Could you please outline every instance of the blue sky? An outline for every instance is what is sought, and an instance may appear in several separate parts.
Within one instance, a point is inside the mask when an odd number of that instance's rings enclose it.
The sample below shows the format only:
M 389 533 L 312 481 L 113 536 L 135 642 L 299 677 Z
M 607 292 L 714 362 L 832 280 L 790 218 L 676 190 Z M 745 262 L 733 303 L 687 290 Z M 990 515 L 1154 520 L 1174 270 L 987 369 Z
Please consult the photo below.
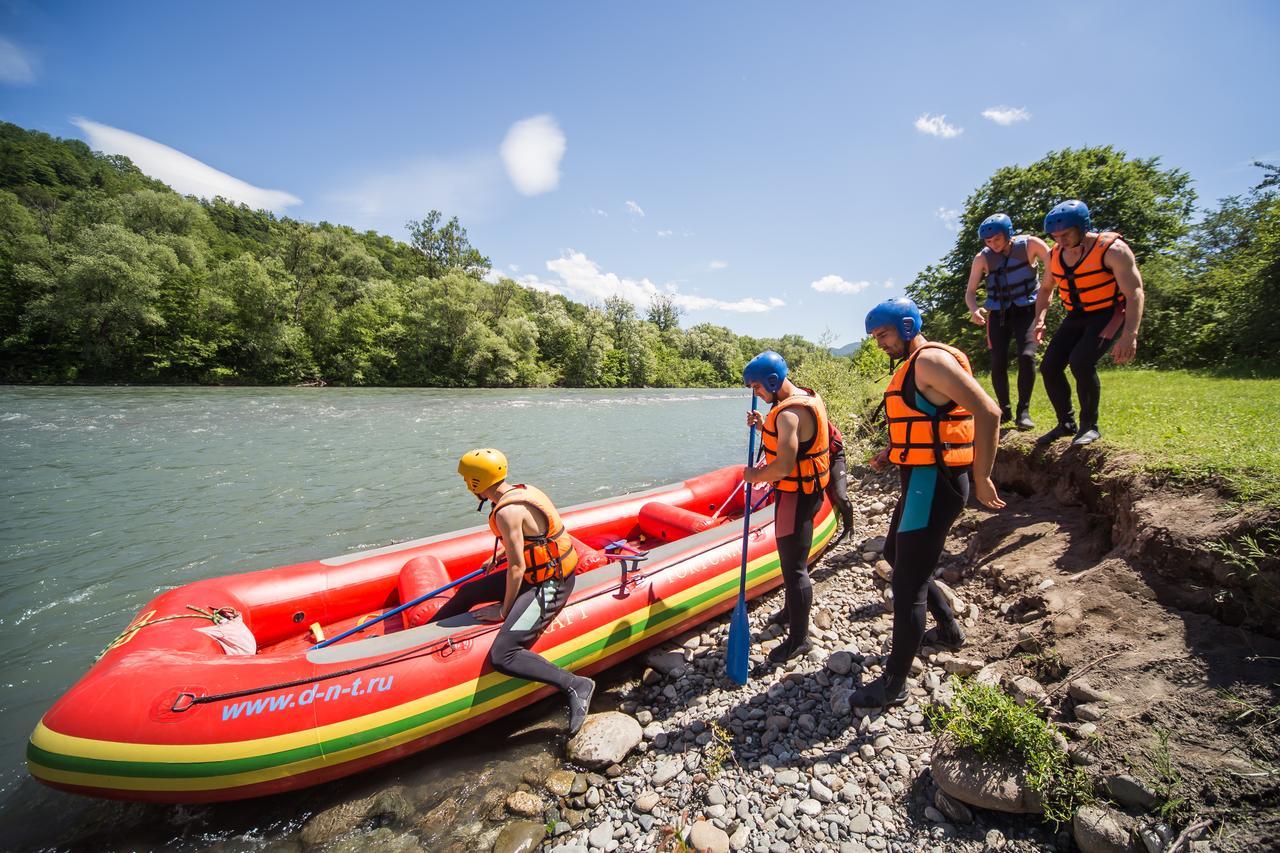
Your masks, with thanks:
M 836 344 L 858 339 L 866 309 L 902 288 L 955 242 L 953 212 L 997 168 L 1067 146 L 1106 144 L 1189 171 L 1204 205 L 1258 183 L 1252 159 L 1280 160 L 1280 117 L 1268 100 L 1280 79 L 1280 3 L 1232 2 L 1215 11 L 1201 3 L 1068 3 L 1028 6 L 925 3 L 870 4 L 322 3 L 33 3 L 0 1 L 0 118 L 128 154 L 179 184 L 218 188 L 296 218 L 339 222 L 404 237 L 404 223 L 435 207 L 461 218 L 475 244 L 508 276 L 589 302 L 616 291 L 642 302 L 655 290 L 672 291 L 686 308 L 685 325 L 709 320 L 756 336 L 795 332 L 817 339 L 829 330 Z

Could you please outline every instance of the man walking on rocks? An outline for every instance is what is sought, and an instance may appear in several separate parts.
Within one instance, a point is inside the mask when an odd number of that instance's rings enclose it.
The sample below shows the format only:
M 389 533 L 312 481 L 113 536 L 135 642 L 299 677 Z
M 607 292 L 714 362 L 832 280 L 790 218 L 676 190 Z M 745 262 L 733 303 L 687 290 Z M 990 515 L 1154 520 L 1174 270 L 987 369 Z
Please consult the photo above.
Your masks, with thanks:
M 880 303 L 866 317 L 866 331 L 892 359 L 903 359 L 884 394 L 890 445 L 870 462 L 878 472 L 891 462 L 899 466 L 902 490 L 886 538 L 884 556 L 893 569 L 894 618 L 890 654 L 880 677 L 856 691 L 850 702 L 855 707 L 881 707 L 905 703 L 911 663 L 922 643 L 956 649 L 964 643 L 963 633 L 943 594 L 931 580 L 950 528 L 968 500 L 971 465 L 976 498 L 993 510 L 1004 506 L 990 477 L 999 436 L 1000 406 L 976 383 L 965 353 L 948 345 L 930 342 L 922 336 L 920 311 L 911 299 L 899 298 Z M 937 627 L 925 633 L 925 608 L 935 617 Z

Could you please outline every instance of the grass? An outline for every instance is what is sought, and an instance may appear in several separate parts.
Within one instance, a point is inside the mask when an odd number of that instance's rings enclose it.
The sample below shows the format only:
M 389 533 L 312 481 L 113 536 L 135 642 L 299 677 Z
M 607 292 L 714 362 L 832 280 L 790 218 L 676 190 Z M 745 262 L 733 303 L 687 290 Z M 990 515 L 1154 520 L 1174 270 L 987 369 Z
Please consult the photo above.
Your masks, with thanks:
M 1145 762 L 1148 779 L 1159 802 L 1156 813 L 1165 821 L 1180 820 L 1190 812 L 1190 803 L 1183 790 L 1183 780 L 1173 761 L 1169 746 L 1169 731 L 1155 725 L 1153 742 L 1142 750 L 1144 762 L 1127 759 L 1130 766 L 1137 770 Z
M 1019 704 L 1000 688 L 965 680 L 957 689 L 951 706 L 929 705 L 926 714 L 935 730 L 948 732 L 959 745 L 972 749 L 981 757 L 1007 761 L 1024 766 L 1028 785 L 1042 796 L 1045 817 L 1057 826 L 1069 822 L 1078 808 L 1093 801 L 1092 785 L 1082 769 L 1071 765 L 1066 754 L 1060 751 L 1054 741 L 1054 727 L 1040 717 L 1030 708 Z
M 1183 483 L 1217 485 L 1238 500 L 1280 509 L 1280 429 L 1275 425 L 1280 408 L 1280 379 L 1236 378 L 1188 372 L 1141 369 L 1110 369 L 1102 371 L 1101 431 L 1105 442 L 1139 453 L 1145 470 Z M 1039 431 L 1052 427 L 1057 420 L 1045 395 L 1042 381 L 1038 377 L 1030 411 Z M 1016 384 L 1016 368 L 1010 368 L 1010 384 Z M 989 375 L 982 375 L 981 382 L 990 390 Z

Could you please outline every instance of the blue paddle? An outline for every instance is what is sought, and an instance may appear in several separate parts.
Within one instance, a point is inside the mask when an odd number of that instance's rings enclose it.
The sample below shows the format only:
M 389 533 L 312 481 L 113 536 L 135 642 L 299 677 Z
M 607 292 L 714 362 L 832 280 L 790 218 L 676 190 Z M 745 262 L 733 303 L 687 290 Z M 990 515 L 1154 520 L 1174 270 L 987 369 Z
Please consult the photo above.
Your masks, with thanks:
M 746 610 L 745 597 L 747 583 L 747 574 L 750 522 L 752 506 L 752 485 L 747 482 L 744 504 L 743 537 L 739 595 L 731 619 L 726 658 L 726 673 L 737 685 L 744 685 L 748 680 L 750 636 Z M 755 453 L 755 428 L 753 424 L 749 429 L 749 445 L 747 465 L 753 464 Z M 752 414 L 757 410 L 757 398 L 753 389 L 751 404 Z
M 486 573 L 487 568 L 481 568 L 423 595 L 392 609 L 379 617 L 360 624 L 331 638 L 325 640 L 311 647 L 311 650 L 324 648 L 356 633 L 362 632 L 369 627 L 402 612 L 446 591 Z

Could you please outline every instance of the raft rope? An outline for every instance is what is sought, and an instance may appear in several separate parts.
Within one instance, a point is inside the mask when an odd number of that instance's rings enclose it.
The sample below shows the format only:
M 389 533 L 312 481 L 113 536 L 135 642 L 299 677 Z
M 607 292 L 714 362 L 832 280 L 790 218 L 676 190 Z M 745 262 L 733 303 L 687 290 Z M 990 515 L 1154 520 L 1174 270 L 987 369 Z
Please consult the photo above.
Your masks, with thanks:
M 188 618 L 207 619 L 216 624 L 240 618 L 240 613 L 233 607 L 215 607 L 211 605 L 206 609 L 191 605 L 186 605 L 187 609 L 195 612 L 174 614 L 154 619 L 146 618 L 139 622 L 131 624 L 114 639 L 95 657 L 95 663 L 113 649 L 131 640 L 142 628 L 172 620 Z
M 494 624 L 476 630 L 459 638 L 452 637 L 431 641 L 380 660 L 347 669 L 290 681 L 199 697 L 189 692 L 180 692 L 170 709 L 175 713 L 181 713 L 196 706 L 291 688 L 341 677 L 389 665 L 416 655 L 426 656 L 446 647 L 451 648 L 489 633 L 496 633 L 502 626 Z M 694 558 L 701 556 L 723 546 L 722 541 L 645 573 L 637 575 L 631 575 L 625 579 L 633 584 Z M 579 604 L 622 589 L 622 584 L 616 589 L 610 584 L 572 603 Z M 765 525 L 753 529 L 750 533 L 759 533 Z

